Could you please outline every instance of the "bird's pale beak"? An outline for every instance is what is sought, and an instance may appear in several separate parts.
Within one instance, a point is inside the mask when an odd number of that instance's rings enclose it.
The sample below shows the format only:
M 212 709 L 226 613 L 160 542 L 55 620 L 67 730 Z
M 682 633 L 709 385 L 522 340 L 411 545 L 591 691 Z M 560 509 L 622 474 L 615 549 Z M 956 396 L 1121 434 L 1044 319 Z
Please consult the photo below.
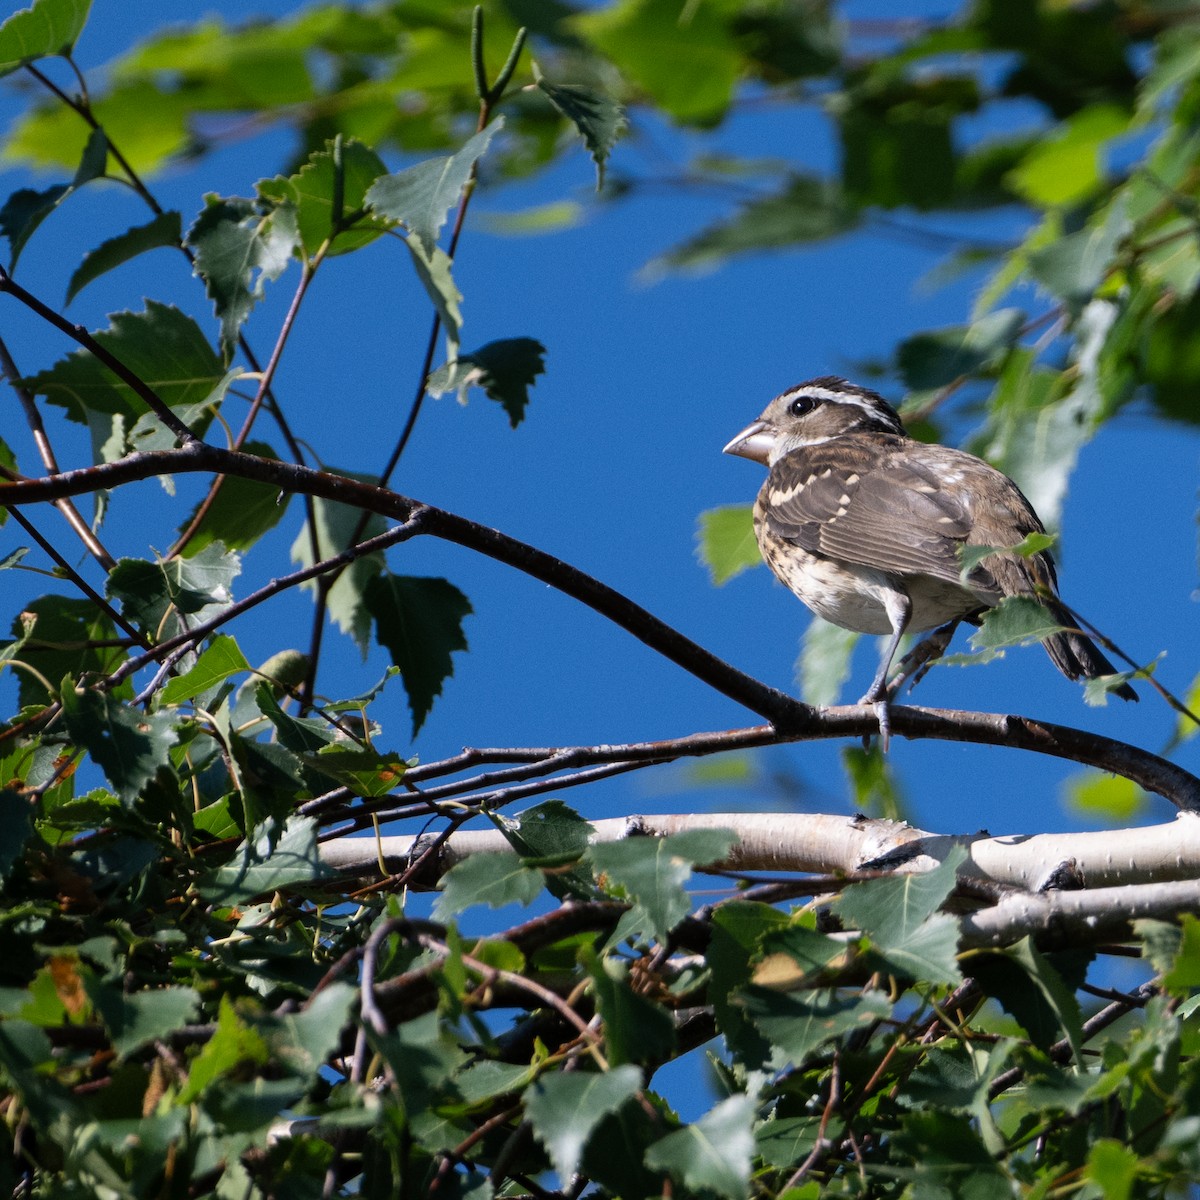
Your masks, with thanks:
M 723 449 L 723 453 L 739 456 L 766 464 L 775 439 L 766 422 L 760 419 L 749 425 L 733 438 Z

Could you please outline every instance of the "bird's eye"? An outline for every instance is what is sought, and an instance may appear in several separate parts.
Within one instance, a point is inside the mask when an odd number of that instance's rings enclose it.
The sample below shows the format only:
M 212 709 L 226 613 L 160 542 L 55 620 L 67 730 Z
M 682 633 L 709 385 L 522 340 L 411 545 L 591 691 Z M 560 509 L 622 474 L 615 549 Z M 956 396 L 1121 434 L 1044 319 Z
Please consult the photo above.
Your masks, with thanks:
M 803 417 L 818 408 L 819 400 L 809 395 L 802 394 L 794 398 L 790 403 L 788 407 L 789 414 L 794 417 Z

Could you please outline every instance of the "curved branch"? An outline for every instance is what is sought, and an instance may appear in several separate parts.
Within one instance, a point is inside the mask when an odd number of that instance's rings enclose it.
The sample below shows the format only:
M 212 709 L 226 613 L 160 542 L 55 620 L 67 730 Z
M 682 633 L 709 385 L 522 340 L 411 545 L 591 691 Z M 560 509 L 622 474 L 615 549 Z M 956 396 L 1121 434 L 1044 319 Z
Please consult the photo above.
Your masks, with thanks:
M 285 491 L 324 497 L 405 522 L 419 509 L 422 517 L 420 533 L 436 536 L 509 565 L 583 603 L 697 678 L 771 722 L 771 727 L 699 735 L 630 747 L 597 747 L 586 750 L 588 763 L 685 756 L 782 741 L 865 736 L 877 732 L 878 724 L 872 706 L 839 706 L 818 710 L 766 685 L 719 658 L 619 592 L 556 557 L 494 529 L 379 487 L 298 465 L 225 450 L 195 440 L 176 450 L 137 454 L 118 461 L 34 480 L 0 481 L 0 505 L 17 506 L 107 488 L 161 474 L 214 471 L 266 482 Z M 1186 810 L 1200 811 L 1200 779 L 1157 755 L 1101 735 L 1021 716 L 897 706 L 891 709 L 892 732 L 901 736 L 1007 746 L 1079 762 L 1122 775 Z

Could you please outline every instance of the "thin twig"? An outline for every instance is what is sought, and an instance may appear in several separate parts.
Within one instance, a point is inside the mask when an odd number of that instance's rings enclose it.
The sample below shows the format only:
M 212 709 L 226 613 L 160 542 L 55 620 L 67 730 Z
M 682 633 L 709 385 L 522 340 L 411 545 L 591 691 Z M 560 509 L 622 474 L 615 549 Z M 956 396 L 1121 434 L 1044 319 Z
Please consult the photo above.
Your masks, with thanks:
M 0 369 L 16 393 L 45 470 L 54 475 L 60 469 L 40 412 L 34 397 L 23 383 L 21 375 L 4 340 L 0 337 Z M 116 564 L 114 560 L 69 498 L 62 498 L 54 503 L 73 531 L 100 566 L 107 572 Z
M 15 281 L 4 268 L 0 266 L 0 292 L 9 294 L 88 351 L 132 390 L 179 440 L 181 444 L 188 445 L 200 440 L 151 387 L 102 345 L 81 325 L 72 323 L 45 304 Z

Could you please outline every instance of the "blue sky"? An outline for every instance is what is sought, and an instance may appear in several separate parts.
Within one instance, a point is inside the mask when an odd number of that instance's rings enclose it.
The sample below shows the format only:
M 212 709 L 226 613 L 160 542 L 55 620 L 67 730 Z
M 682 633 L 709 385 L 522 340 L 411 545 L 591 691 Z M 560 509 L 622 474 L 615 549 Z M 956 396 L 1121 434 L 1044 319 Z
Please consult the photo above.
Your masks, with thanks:
M 535 336 L 547 346 L 547 372 L 536 387 L 525 424 L 512 432 L 500 408 L 483 399 L 429 402 L 393 484 L 398 490 L 494 526 L 568 560 L 630 596 L 734 664 L 777 687 L 794 690 L 794 665 L 808 612 L 761 568 L 715 589 L 694 556 L 695 517 L 710 506 L 751 500 L 762 479 L 757 466 L 721 455 L 721 447 L 777 393 L 798 380 L 886 356 L 906 333 L 965 321 L 980 276 L 933 291 L 923 283 L 943 253 L 876 228 L 802 251 L 741 259 L 710 275 L 643 280 L 643 265 L 726 209 L 712 197 L 659 191 L 607 206 L 592 201 L 593 167 L 581 148 L 535 180 L 478 195 L 456 261 L 468 348 L 503 336 Z M 557 745 L 661 738 L 758 722 L 591 612 L 501 565 L 425 538 L 392 553 L 395 570 L 447 576 L 470 596 L 469 646 L 415 745 L 398 686 L 373 712 L 386 728 L 381 744 L 428 760 L 454 753 L 463 745 Z M 1167 651 L 1160 678 L 1182 693 L 1196 672 L 1196 482 L 1200 440 L 1194 429 L 1162 424 L 1137 405 L 1083 450 L 1065 507 L 1059 556 L 1064 597 L 1140 661 Z M 384 240 L 363 253 L 329 263 L 309 296 L 277 386 L 294 424 L 330 466 L 361 472 L 378 470 L 408 407 L 430 318 L 402 247 Z M 1074 766 L 1005 750 L 895 739 L 892 753 L 915 823 L 943 831 L 1034 832 L 1076 825 L 1059 794 Z M 916 695 L 924 705 L 1022 712 L 1159 748 L 1172 730 L 1174 717 L 1144 686 L 1141 705 L 1092 709 L 1035 646 L 984 668 L 935 670 Z M 23 256 L 18 278 L 53 303 L 85 248 L 146 218 L 135 197 L 111 190 L 78 197 L 44 226 Z M 664 767 L 562 795 L 587 815 L 761 806 L 778 798 L 751 790 L 688 789 L 685 769 Z M 216 333 L 206 301 L 181 258 L 160 250 L 87 288 L 69 314 L 93 328 L 148 296 L 180 304 Z M 229 145 L 193 172 L 182 167 L 153 182 L 160 201 L 193 216 L 207 191 L 244 195 L 282 164 L 288 142 L 274 134 Z M 755 110 L 731 121 L 718 140 L 731 153 L 782 157 L 807 167 L 827 167 L 836 151 L 817 111 Z M 116 495 L 106 537 L 122 554 L 166 549 L 179 518 L 153 481 Z M 195 5 L 98 2 L 78 52 L 86 69 L 124 49 L 129 32 L 199 15 Z M 773 750 L 765 761 L 803 781 L 798 808 L 849 812 L 836 743 Z M 237 631 L 250 661 L 307 640 L 310 607 L 306 596 L 285 596 Z M 484 216 L 563 199 L 578 199 L 588 211 L 580 226 L 542 237 L 500 237 L 487 232 Z M 0 328 L 25 372 L 45 368 L 70 347 L 7 300 L 0 307 Z M 615 151 L 614 166 L 637 172 L 650 144 L 682 165 L 696 139 L 634 113 L 634 131 Z M 377 651 L 366 664 L 335 635 L 319 683 L 327 694 L 353 694 L 375 681 L 386 664 Z M 243 582 L 239 594 L 283 568 L 301 516 L 295 505 Z M 247 329 L 253 345 L 269 348 L 296 279 L 295 269 L 276 284 Z M 1015 210 L 985 219 L 932 219 L 926 228 L 1010 235 L 1026 218 Z M 0 575 L 5 612 L 37 593 L 28 574 Z M 874 672 L 876 646 L 860 644 L 847 698 L 858 696 Z M 63 464 L 82 464 L 86 449 L 75 429 L 55 435 Z M 232 17 L 293 10 L 295 4 L 207 4 Z M 29 471 L 34 468 L 14 410 L 5 426 Z M 10 80 L 0 84 L 0 118 L 6 124 L 18 110 Z M 946 414 L 956 436 L 966 436 L 974 419 L 961 405 Z M 1184 764 L 1200 770 L 1199 739 L 1179 755 Z M 1154 799 L 1143 819 L 1168 819 L 1168 803 Z M 23 172 L 7 170 L 7 191 L 31 182 Z M 12 524 L 0 533 L 4 553 L 20 540 Z M 1029 122 L 1032 111 L 1012 105 L 1004 119 Z M 895 7 L 855 4 L 857 16 Z

